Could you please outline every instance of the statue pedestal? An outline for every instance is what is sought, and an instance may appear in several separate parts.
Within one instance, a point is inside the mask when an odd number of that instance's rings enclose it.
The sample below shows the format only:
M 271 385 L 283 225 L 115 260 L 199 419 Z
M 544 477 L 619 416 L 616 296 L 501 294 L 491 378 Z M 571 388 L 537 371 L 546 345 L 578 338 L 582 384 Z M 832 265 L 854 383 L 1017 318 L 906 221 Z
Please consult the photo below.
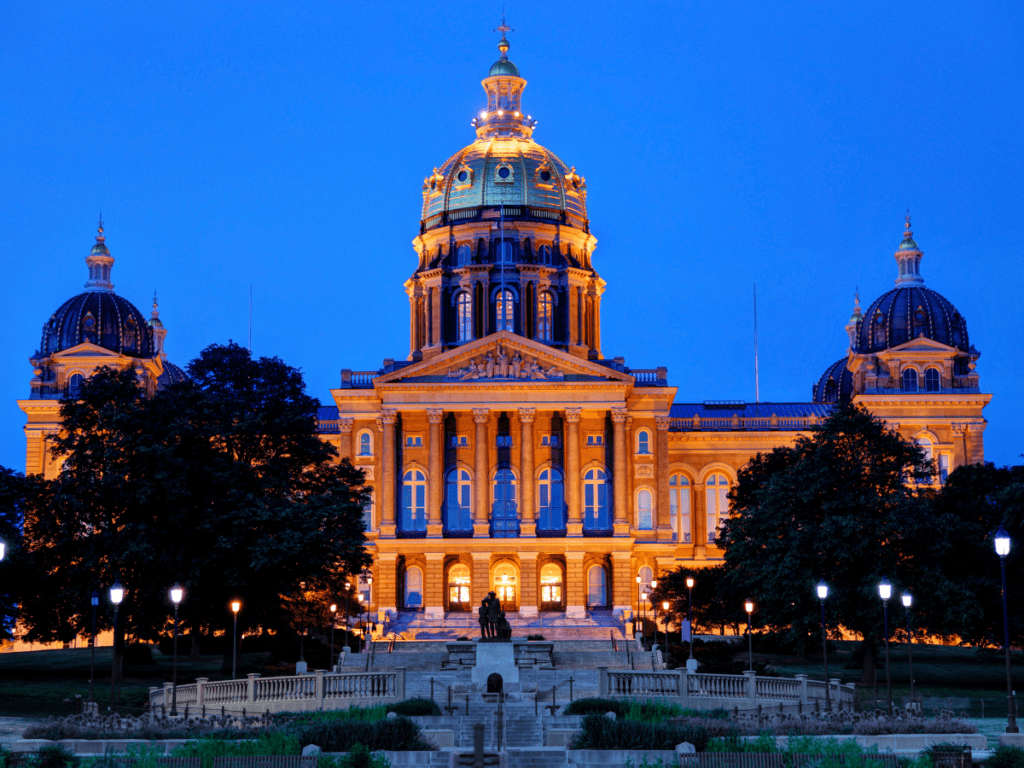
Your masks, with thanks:
M 502 677 L 504 690 L 508 690 L 509 683 L 519 683 L 519 670 L 515 663 L 515 657 L 514 646 L 512 642 L 478 642 L 476 646 L 476 652 L 475 665 L 471 674 L 472 683 L 485 686 L 489 675 L 496 672 Z

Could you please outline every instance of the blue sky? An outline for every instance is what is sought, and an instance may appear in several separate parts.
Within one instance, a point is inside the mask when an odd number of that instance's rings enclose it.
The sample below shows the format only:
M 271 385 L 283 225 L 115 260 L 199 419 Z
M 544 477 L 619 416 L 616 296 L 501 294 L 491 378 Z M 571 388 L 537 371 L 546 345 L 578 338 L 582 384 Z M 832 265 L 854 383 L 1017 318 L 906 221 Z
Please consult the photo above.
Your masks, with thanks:
M 637 367 L 667 366 L 679 400 L 754 399 L 752 284 L 758 283 L 761 400 L 807 401 L 814 380 L 848 348 L 844 329 L 858 285 L 864 306 L 893 285 L 905 208 L 911 211 L 927 286 L 944 294 L 966 316 L 984 391 L 994 393 L 985 440 L 988 460 L 1018 464 L 1024 450 L 1021 219 L 1024 6 L 1017 2 L 706 3 L 508 2 L 512 58 L 528 81 L 523 106 L 541 122 L 534 137 L 586 177 L 592 229 L 599 241 L 594 264 L 609 285 L 602 308 L 604 352 Z M 99 209 L 105 217 L 117 291 L 146 312 L 156 287 L 171 360 L 183 366 L 207 344 L 247 338 L 249 286 L 254 295 L 253 350 L 303 368 L 311 394 L 327 401 L 343 367 L 369 369 L 408 353 L 408 305 L 401 283 L 412 273 L 423 177 L 474 137 L 469 121 L 485 102 L 479 82 L 496 56 L 500 2 L 372 3 L 64 3 L 11 1 L 0 5 L 0 204 L 5 224 L 0 387 L 0 465 L 24 468 L 23 415 L 14 401 L 29 394 L 30 357 L 51 312 L 82 288 Z

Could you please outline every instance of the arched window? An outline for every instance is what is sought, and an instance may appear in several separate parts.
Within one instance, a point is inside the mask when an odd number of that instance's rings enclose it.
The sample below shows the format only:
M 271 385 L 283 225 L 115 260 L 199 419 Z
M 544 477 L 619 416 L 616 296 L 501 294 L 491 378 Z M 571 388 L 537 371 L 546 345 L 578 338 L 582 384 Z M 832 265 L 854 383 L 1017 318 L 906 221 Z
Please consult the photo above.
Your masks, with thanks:
M 587 607 L 592 609 L 595 608 L 603 608 L 607 606 L 607 574 L 605 568 L 599 565 L 593 565 L 588 572 L 588 590 Z
M 537 338 L 542 341 L 551 341 L 553 337 L 553 324 L 554 304 L 553 297 L 550 291 L 545 290 L 541 292 L 538 299 L 537 312 Z
M 399 529 L 403 532 L 408 533 L 425 532 L 425 515 L 426 481 L 424 473 L 416 469 L 407 471 L 403 476 L 402 485 L 402 505 Z
M 507 264 L 513 262 L 513 247 L 511 243 L 507 242 L 501 242 L 498 249 L 499 257 L 499 261 Z
M 641 530 L 652 530 L 653 527 L 652 514 L 653 501 L 651 492 L 645 488 L 637 492 L 637 528 Z
M 370 531 L 373 527 L 373 498 L 372 493 L 369 496 L 367 503 L 363 508 L 363 522 L 365 531 Z
M 566 517 L 565 513 L 564 490 L 562 473 L 557 468 L 547 468 L 541 472 L 538 482 L 538 530 L 556 532 L 565 530 Z
M 674 540 L 685 543 L 690 543 L 692 539 L 690 485 L 688 479 L 684 476 L 679 474 L 670 476 L 669 487 L 670 517 Z
M 503 610 L 510 611 L 516 610 L 518 573 L 514 565 L 506 562 L 494 567 L 494 587 Z
M 358 456 L 372 456 L 372 438 L 371 433 L 367 431 L 362 431 L 359 436 L 359 445 Z
M 650 433 L 646 430 L 642 429 L 637 432 L 637 454 L 642 455 L 650 455 Z
M 495 309 L 495 316 L 496 330 L 501 331 L 501 330 L 512 331 L 514 326 L 514 310 L 515 304 L 514 295 L 511 290 L 505 289 L 497 294 Z
M 423 604 L 423 572 L 419 567 L 413 566 L 405 570 L 404 599 L 404 607 L 408 609 L 422 608 Z
M 448 580 L 449 611 L 471 611 L 471 600 L 470 596 L 471 576 L 470 567 L 460 563 L 454 565 L 449 569 Z
M 550 246 L 546 245 L 542 245 L 538 247 L 537 256 L 537 260 L 539 264 L 550 265 L 551 263 L 551 258 L 552 250 Z
M 654 577 L 652 569 L 647 566 L 642 566 L 639 570 L 638 574 L 639 580 L 639 593 L 641 601 L 644 593 L 650 594 L 651 590 L 651 583 Z
M 561 567 L 554 563 L 547 563 L 541 567 L 540 573 L 541 595 L 541 610 L 558 611 L 562 609 L 562 600 L 563 578 Z
M 465 266 L 470 264 L 472 256 L 471 247 L 467 244 L 459 245 L 456 251 L 456 266 Z
M 939 370 L 935 368 L 928 368 L 925 372 L 925 392 L 939 392 L 941 388 L 941 378 Z
M 902 376 L 902 387 L 903 391 L 913 393 L 918 391 L 918 374 L 916 370 L 912 368 L 904 369 Z
M 369 608 L 371 602 L 372 592 L 372 585 L 369 573 L 360 573 L 357 580 L 357 587 L 359 592 L 364 598 L 361 605 L 365 608 Z
M 496 538 L 503 537 L 519 537 L 519 528 L 516 499 L 516 477 L 510 468 L 500 468 L 495 475 L 493 486 L 493 501 L 491 525 L 491 535 Z
M 472 297 L 468 291 L 461 291 L 456 298 L 456 333 L 458 342 L 464 342 L 472 340 L 473 335 L 472 324 Z
M 76 373 L 69 378 L 68 385 L 68 398 L 77 399 L 80 395 L 82 385 L 84 381 L 84 375 Z
M 607 496 L 607 477 L 603 470 L 595 468 L 586 472 L 584 479 L 584 521 L 583 526 L 585 531 L 606 531 L 611 528 L 608 511 Z
M 472 485 L 469 473 L 461 468 L 456 468 L 449 471 L 446 480 L 444 519 L 447 533 L 472 533 Z
M 715 543 L 720 526 L 727 519 L 729 512 L 729 501 L 727 497 L 729 489 L 728 479 L 722 474 L 713 474 L 706 480 L 707 524 L 708 542 Z

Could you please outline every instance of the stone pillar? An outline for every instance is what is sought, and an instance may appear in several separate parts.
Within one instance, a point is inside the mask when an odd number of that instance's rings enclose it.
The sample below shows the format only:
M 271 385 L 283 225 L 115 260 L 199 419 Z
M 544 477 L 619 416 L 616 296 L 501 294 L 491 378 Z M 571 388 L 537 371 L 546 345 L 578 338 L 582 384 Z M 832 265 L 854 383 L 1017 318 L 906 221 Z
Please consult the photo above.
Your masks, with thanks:
M 611 601 L 614 617 L 621 617 L 623 621 L 630 620 L 632 612 L 632 595 L 634 591 L 635 582 L 632 576 L 631 560 L 632 556 L 629 550 L 615 551 L 611 553 L 612 565 Z
M 601 297 L 599 292 L 593 287 L 593 313 L 592 317 L 593 327 L 593 346 L 599 358 L 601 355 L 601 335 L 600 330 L 601 326 L 600 317 L 600 307 Z
M 352 417 L 341 417 L 339 420 L 339 459 L 346 459 L 353 460 L 352 449 L 352 442 L 351 442 L 353 425 L 354 421 Z
M 431 300 L 433 305 L 432 320 L 432 342 L 434 346 L 441 346 L 442 342 L 442 310 L 441 289 L 439 285 L 431 290 Z
M 414 291 L 407 287 L 407 292 L 409 297 L 410 333 L 410 360 L 412 356 L 417 350 L 416 344 L 417 328 L 417 299 Z
M 628 536 L 630 525 L 628 513 L 628 488 L 627 484 L 629 455 L 626 437 L 626 421 L 628 417 L 626 408 L 612 409 L 612 419 L 614 427 L 614 462 L 613 487 L 614 535 L 621 537 Z
M 442 425 L 443 413 L 442 409 L 429 408 L 427 412 L 429 424 L 428 447 L 428 502 L 426 528 L 428 538 L 439 538 L 443 534 L 442 511 L 442 504 L 444 485 L 443 460 L 444 448 L 443 444 Z
M 521 616 L 531 618 L 539 615 L 539 582 L 537 564 L 538 553 L 534 551 L 519 552 L 520 565 L 519 604 L 519 612 Z
M 397 605 L 401 603 L 398 593 L 397 566 L 397 552 L 382 552 L 377 555 L 377 573 L 373 585 L 375 591 L 376 607 L 378 614 L 390 611 L 393 616 L 397 611 Z
M 566 561 L 566 610 L 565 614 L 567 618 L 585 618 L 586 606 L 586 592 L 585 575 L 583 571 L 584 552 L 570 552 L 565 553 Z
M 519 417 L 521 429 L 520 440 L 521 446 L 520 472 L 521 476 L 519 506 L 520 512 L 520 537 L 534 537 L 536 529 L 536 502 L 534 484 L 534 457 L 533 424 L 535 416 L 535 408 L 519 408 Z
M 658 540 L 665 541 L 671 541 L 672 536 L 671 521 L 669 510 L 670 505 L 669 488 L 669 447 L 668 434 L 670 419 L 667 415 L 656 417 L 656 470 L 655 474 L 656 490 L 655 508 L 656 520 L 655 526 Z
M 381 487 L 381 519 L 380 534 L 381 538 L 394 538 L 396 530 L 395 509 L 395 479 L 396 475 L 395 460 L 395 426 L 398 414 L 393 410 L 385 410 L 381 412 L 380 427 L 382 432 L 381 463 L 382 468 L 380 481 Z
M 426 560 L 426 568 L 424 576 L 424 619 L 440 620 L 444 618 L 444 592 L 446 588 L 443 576 L 443 566 L 444 552 L 427 552 L 425 556 Z
M 472 611 L 474 616 L 479 616 L 480 603 L 487 595 L 490 590 L 489 572 L 490 556 L 488 552 L 472 552 L 471 594 L 473 603 Z
M 473 523 L 474 537 L 487 537 L 489 533 L 489 460 L 488 426 L 490 419 L 489 409 L 473 409 L 473 414 L 475 426 L 474 447 L 474 489 L 475 493 Z
M 564 455 L 566 472 L 565 483 L 566 502 L 568 507 L 567 536 L 572 537 L 582 536 L 582 510 L 580 464 L 580 428 L 581 408 L 566 408 L 564 416 L 566 442 Z

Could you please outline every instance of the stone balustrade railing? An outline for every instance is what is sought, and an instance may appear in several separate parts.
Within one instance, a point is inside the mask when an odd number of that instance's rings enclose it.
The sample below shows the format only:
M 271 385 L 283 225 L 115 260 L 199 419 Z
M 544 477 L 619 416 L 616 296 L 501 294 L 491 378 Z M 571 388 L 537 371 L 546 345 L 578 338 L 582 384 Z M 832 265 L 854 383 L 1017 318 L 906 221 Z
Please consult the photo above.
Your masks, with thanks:
M 400 700 L 405 698 L 405 667 L 384 671 L 333 674 L 315 670 L 312 674 L 264 678 L 257 674 L 249 674 L 246 679 L 210 682 L 207 678 L 198 678 L 196 683 L 177 687 L 176 697 L 179 714 L 186 709 L 215 712 L 223 708 L 226 712 L 256 714 L 268 712 L 346 708 L 350 702 Z M 162 688 L 150 688 L 150 711 L 169 710 L 172 701 L 173 685 L 167 682 Z
M 685 669 L 666 671 L 643 672 L 623 670 L 612 670 L 602 667 L 599 671 L 599 696 L 638 698 L 651 697 L 674 698 L 685 702 L 691 699 L 716 700 L 716 705 L 731 708 L 735 702 L 744 702 L 749 709 L 751 704 L 782 703 L 809 705 L 826 702 L 826 683 L 819 681 L 810 681 L 803 673 L 792 678 L 770 677 L 759 677 L 753 672 L 746 672 L 741 675 L 690 673 Z M 828 682 L 828 692 L 833 706 L 837 708 L 852 708 L 855 697 L 854 684 L 841 684 L 837 678 Z

